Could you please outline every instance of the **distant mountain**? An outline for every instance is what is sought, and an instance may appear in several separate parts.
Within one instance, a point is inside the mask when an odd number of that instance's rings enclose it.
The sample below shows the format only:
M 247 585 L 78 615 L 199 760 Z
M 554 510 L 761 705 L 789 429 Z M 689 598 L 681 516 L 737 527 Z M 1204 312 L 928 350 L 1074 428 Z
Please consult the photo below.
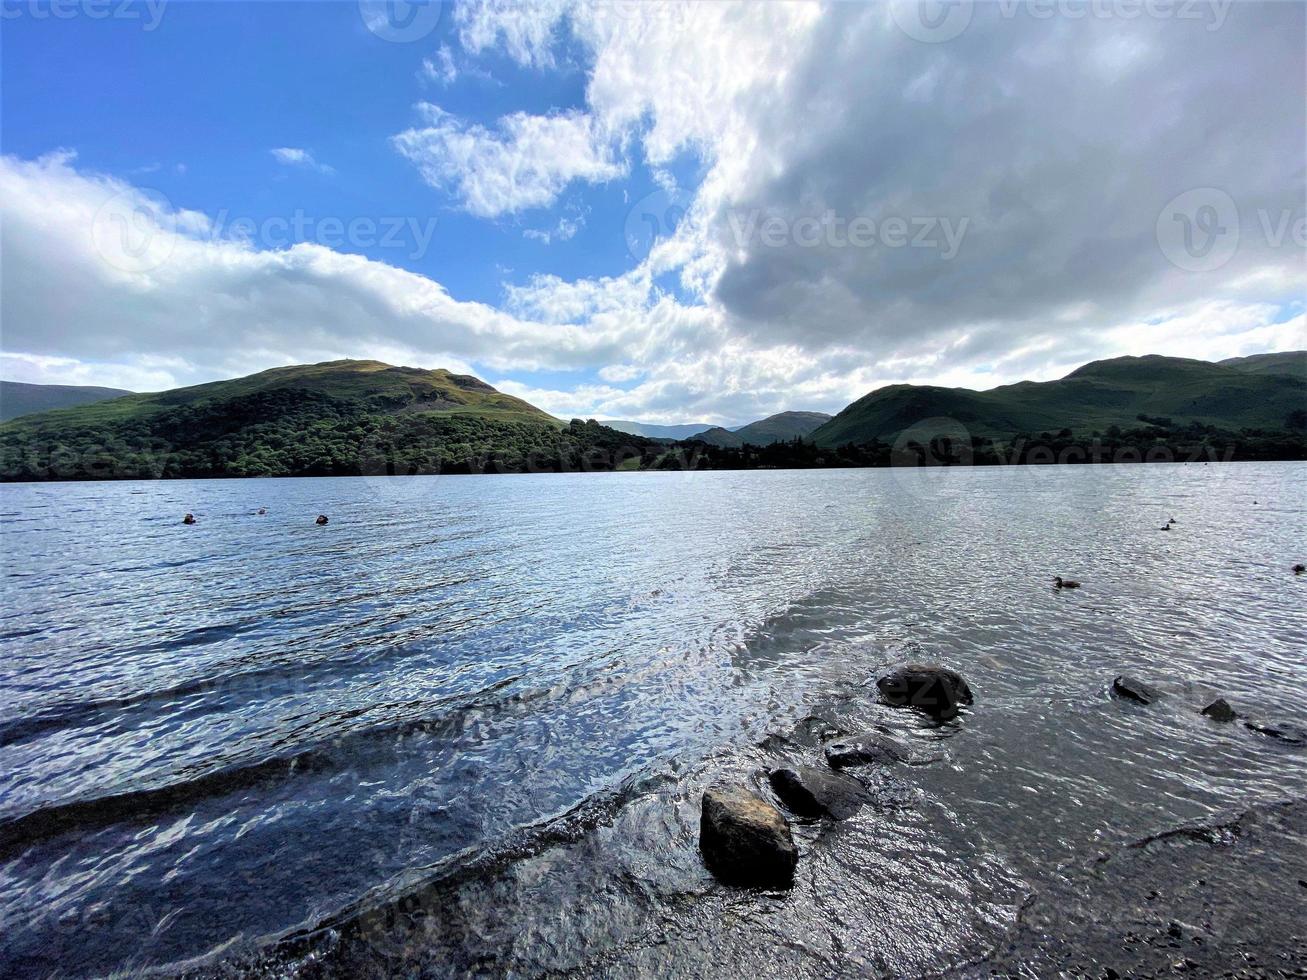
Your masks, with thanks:
M 1227 359 L 1217 362 L 1221 365 L 1250 373 L 1263 374 L 1285 374 L 1307 379 L 1307 351 L 1290 351 L 1288 352 L 1268 353 Z
M 1227 429 L 1257 428 L 1282 431 L 1300 422 L 1307 399 L 1307 380 L 1283 374 L 1256 373 L 1240 366 L 1154 355 L 1094 361 L 1053 382 L 1020 382 L 986 391 L 911 385 L 891 385 L 866 394 L 812 433 L 812 439 L 822 447 L 876 440 L 891 442 L 911 426 L 939 427 L 941 418 L 977 437 L 1006 438 L 1019 433 L 1055 432 L 1066 428 L 1081 436 L 1113 426 L 1134 427 L 1142 416 L 1171 419 L 1177 423 L 1197 422 Z
M 500 392 L 473 376 L 366 361 L 348 360 L 273 369 L 246 377 L 151 394 L 137 394 L 53 412 L 30 415 L 0 425 L 0 479 L 156 478 L 161 477 L 342 475 L 399 473 L 631 468 L 666 447 L 589 422 L 565 424 L 527 402 Z
M 710 423 L 670 424 L 666 425 L 620 420 L 602 420 L 600 424 L 621 432 L 653 438 L 677 440 L 684 439 L 714 427 Z
M 737 448 L 747 444 L 761 446 L 807 436 L 832 417 L 824 413 L 787 411 L 748 424 L 733 430 L 717 427 L 699 433 L 695 438 L 713 445 L 728 448 Z
M 58 409 L 76 407 L 133 393 L 125 390 L 105 387 L 37 384 L 9 381 L 0 381 L 0 423 L 21 416 Z

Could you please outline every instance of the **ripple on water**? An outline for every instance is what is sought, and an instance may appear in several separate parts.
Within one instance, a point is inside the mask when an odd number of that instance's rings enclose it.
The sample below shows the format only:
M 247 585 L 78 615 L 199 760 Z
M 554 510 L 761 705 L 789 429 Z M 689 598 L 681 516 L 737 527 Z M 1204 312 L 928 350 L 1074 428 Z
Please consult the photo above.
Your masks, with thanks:
M 1057 959 L 1023 937 L 1022 911 L 1075 900 L 1097 910 L 1116 885 L 1083 878 L 1074 869 L 1163 829 L 1305 790 L 1306 753 L 1196 712 L 1219 693 L 1250 717 L 1298 719 L 1307 629 L 1303 587 L 1286 569 L 1304 557 L 1302 464 L 1223 466 L 718 473 L 363 480 L 231 481 L 0 487 L 0 528 L 7 557 L 0 624 L 0 845 L 4 860 L 0 973 L 83 974 L 178 962 L 219 950 L 252 971 L 378 976 L 393 968 L 638 973 L 908 974 L 974 966 L 1016 941 L 1033 963 Z M 697 855 L 698 794 L 716 778 L 762 782 L 770 765 L 821 762 L 811 718 L 849 732 L 881 727 L 939 761 L 866 774 L 876 801 L 845 824 L 800 824 L 800 879 L 786 896 L 727 891 L 708 878 Z M 977 704 L 946 726 L 878 704 L 870 681 L 902 659 L 938 660 L 965 673 Z M 1107 685 L 1120 672 L 1138 674 L 1166 696 L 1147 708 L 1112 699 Z M 1050 588 L 1056 573 L 1084 582 L 1075 594 Z M 190 509 L 203 519 L 186 529 L 175 518 Z

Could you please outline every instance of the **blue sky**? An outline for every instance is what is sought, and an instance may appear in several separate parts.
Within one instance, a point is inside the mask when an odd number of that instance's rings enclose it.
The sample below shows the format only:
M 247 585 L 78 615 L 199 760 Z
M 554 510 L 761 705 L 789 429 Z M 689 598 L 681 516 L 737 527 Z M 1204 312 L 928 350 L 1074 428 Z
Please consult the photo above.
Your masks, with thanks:
M 1001 16 L 979 4 L 956 37 L 921 39 L 903 5 L 544 5 L 399 7 L 355 2 L 209 2 L 63 7 L 6 0 L 2 42 L 5 241 L 3 368 L 7 377 L 146 388 L 191 383 L 300 360 L 352 355 L 468 369 L 559 414 L 738 423 L 780 409 L 835 410 L 877 384 L 908 380 L 983 386 L 1053 376 L 1093 357 L 1148 352 L 1225 356 L 1303 345 L 1302 247 L 1293 236 L 1303 205 L 1301 4 L 1211 6 L 1205 20 Z M 1194 189 L 1194 215 L 1230 200 L 1240 242 L 1221 264 L 1175 257 L 1165 209 Z M 128 219 L 149 224 L 167 259 L 144 269 L 106 256 L 100 223 L 107 198 L 128 199 Z M 858 218 L 882 229 L 859 248 L 828 232 Z M 1171 104 L 1143 106 L 1134 93 L 1165 79 Z M 900 219 L 930 247 L 896 243 L 885 220 Z M 422 29 L 414 40 L 387 39 L 408 17 Z M 801 241 L 802 220 L 822 222 L 822 241 Z M 783 223 L 776 242 L 764 240 L 767 219 Z
M 436 231 L 420 256 L 411 230 L 392 248 L 345 241 L 341 248 L 438 278 L 461 298 L 497 304 L 503 300 L 502 281 L 523 270 L 572 278 L 621 274 L 632 263 L 622 240 L 627 195 L 655 191 L 651 176 L 637 158 L 628 180 L 572 187 L 554 211 L 585 218 L 574 238 L 545 244 L 522 236 L 523 229 L 551 229 L 550 214 L 528 213 L 487 221 L 468 215 L 422 180 L 411 164 L 390 148 L 390 137 L 415 123 L 414 102 L 430 97 L 450 112 L 488 125 L 507 112 L 545 113 L 584 106 L 585 73 L 569 52 L 551 72 L 521 67 L 509 58 L 488 53 L 479 73 L 454 86 L 423 81 L 423 62 L 452 38 L 448 15 L 419 43 L 391 43 L 368 30 L 354 2 L 190 2 L 168 3 L 153 32 L 141 29 L 150 13 L 140 6 L 141 20 L 17 17 L 5 24 L 5 88 L 41 94 L 39 98 L 5 100 L 5 152 L 33 158 L 58 147 L 76 148 L 80 165 L 160 190 L 180 206 L 262 221 L 301 210 L 311 218 L 367 216 L 436 219 Z M 334 172 L 278 163 L 269 148 L 301 147 Z M 300 239 L 312 240 L 317 223 L 304 226 Z M 293 222 L 285 239 L 296 241 Z

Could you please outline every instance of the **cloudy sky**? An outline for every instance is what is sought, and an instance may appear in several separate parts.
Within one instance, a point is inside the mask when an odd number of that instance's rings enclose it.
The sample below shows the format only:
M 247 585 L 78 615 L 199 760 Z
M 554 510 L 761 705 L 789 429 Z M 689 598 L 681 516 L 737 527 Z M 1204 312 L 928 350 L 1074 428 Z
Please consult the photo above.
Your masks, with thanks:
M 782 409 L 836 410 L 878 385 L 905 381 L 977 387 L 1057 377 L 1092 358 L 1146 352 L 1213 358 L 1307 347 L 1305 4 L 1292 0 L 984 0 L 915 4 L 642 2 L 456 5 L 355 2 L 36 2 L 4 0 L 0 209 L 0 370 L 7 379 L 158 390 L 287 364 L 354 356 L 471 372 L 560 416 L 739 423 Z

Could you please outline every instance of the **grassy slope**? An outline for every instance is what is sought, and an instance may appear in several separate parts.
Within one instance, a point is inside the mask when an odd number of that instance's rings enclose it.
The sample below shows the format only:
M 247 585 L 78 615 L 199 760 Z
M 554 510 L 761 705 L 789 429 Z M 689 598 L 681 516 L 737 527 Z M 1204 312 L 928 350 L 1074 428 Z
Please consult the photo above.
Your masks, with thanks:
M 626 447 L 610 429 L 568 426 L 523 400 L 498 392 L 478 379 L 445 371 L 395 367 L 374 361 L 339 361 L 274 369 L 247 377 L 151 394 L 134 394 L 99 403 L 27 416 L 0 425 L 0 480 L 160 477 L 347 475 L 363 472 L 456 472 L 489 459 L 511 470 L 570 465 L 584 451 L 597 447 L 611 454 Z M 645 442 L 638 437 L 619 436 L 639 452 Z
M 1264 374 L 1286 374 L 1307 379 L 1307 351 L 1291 351 L 1253 355 L 1245 357 L 1231 358 L 1220 361 L 1220 365 L 1251 373 Z
M 370 360 L 344 360 L 276 368 L 241 378 L 152 393 L 130 395 L 79 407 L 24 417 L 11 424 L 30 428 L 49 429 L 67 425 L 96 425 L 139 418 L 179 407 L 215 403 L 279 389 L 308 390 L 337 399 L 365 401 L 383 412 L 420 411 L 456 412 L 562 425 L 560 421 L 525 401 L 499 392 L 471 376 L 455 375 L 442 369 L 432 370 L 393 366 Z
M 127 390 L 90 386 L 29 384 L 20 382 L 0 381 L 0 421 L 7 421 L 17 417 L 62 408 L 79 406 L 130 394 Z
M 892 442 L 903 430 L 930 419 L 948 418 L 962 424 L 974 436 L 1005 438 L 1020 432 L 1038 433 L 1069 428 L 1077 434 L 1135 425 L 1140 414 L 1168 417 L 1179 423 L 1193 421 L 1234 429 L 1248 428 L 1285 429 L 1288 414 L 1307 405 L 1307 381 L 1282 374 L 1259 374 L 1202 361 L 1150 355 L 1093 362 L 1054 382 L 1022 382 L 985 391 L 906 385 L 887 386 L 862 397 L 812 434 L 813 441 L 827 446 L 878 439 Z

